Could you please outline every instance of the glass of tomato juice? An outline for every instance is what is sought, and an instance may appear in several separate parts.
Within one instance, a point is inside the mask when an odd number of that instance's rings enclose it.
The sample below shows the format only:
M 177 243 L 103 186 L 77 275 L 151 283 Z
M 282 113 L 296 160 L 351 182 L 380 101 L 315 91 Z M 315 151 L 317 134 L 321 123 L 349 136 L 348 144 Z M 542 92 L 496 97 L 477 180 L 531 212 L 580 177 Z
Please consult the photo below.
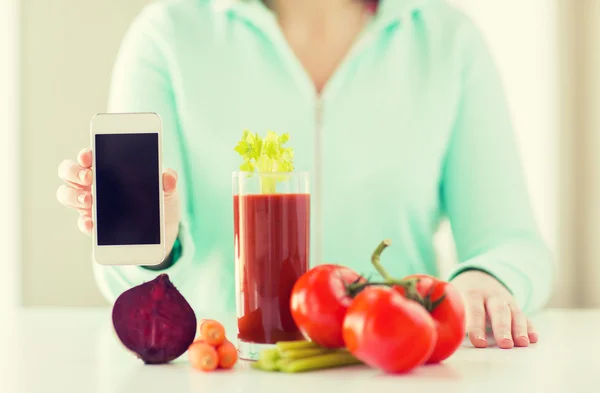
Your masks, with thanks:
M 309 269 L 310 209 L 309 176 L 306 172 L 267 173 L 245 172 L 233 172 L 234 241 L 237 321 L 238 325 L 238 346 L 239 358 L 247 360 L 257 360 L 260 351 L 271 347 L 278 341 L 298 340 L 303 338 L 291 315 L 290 308 L 290 297 L 293 286 L 298 278 Z

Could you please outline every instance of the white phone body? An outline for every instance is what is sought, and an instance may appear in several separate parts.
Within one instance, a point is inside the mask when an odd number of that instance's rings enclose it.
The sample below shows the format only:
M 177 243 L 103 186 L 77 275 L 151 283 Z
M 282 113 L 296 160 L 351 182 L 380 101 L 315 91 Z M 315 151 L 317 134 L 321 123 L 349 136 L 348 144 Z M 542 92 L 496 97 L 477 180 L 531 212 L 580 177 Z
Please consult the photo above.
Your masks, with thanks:
M 162 177 L 162 120 L 156 113 L 101 113 L 94 116 L 90 123 L 91 142 L 93 158 L 92 168 L 93 176 L 92 192 L 93 202 L 93 258 L 99 265 L 142 265 L 151 266 L 160 264 L 165 258 L 165 240 L 164 199 Z

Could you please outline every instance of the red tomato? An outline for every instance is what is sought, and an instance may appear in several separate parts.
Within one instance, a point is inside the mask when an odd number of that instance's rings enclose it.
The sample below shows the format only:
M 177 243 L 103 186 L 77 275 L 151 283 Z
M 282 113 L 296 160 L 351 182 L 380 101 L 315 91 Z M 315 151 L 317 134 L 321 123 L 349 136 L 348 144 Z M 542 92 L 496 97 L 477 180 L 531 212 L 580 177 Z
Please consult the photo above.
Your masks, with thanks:
M 349 268 L 338 265 L 326 264 L 314 267 L 300 277 L 295 283 L 291 293 L 290 306 L 292 316 L 297 326 L 305 337 L 324 347 L 331 348 L 339 348 L 344 346 L 342 334 L 342 326 L 346 311 L 352 302 L 352 298 L 347 294 L 346 285 L 359 281 L 364 281 L 360 275 Z
M 417 291 L 422 297 L 426 299 L 426 303 L 434 304 L 439 301 L 439 303 L 430 313 L 435 322 L 438 338 L 435 349 L 426 363 L 439 363 L 451 356 L 460 346 L 465 336 L 465 309 L 460 295 L 456 289 L 449 283 L 424 274 L 416 274 L 404 278 L 407 279 L 418 278 Z M 404 292 L 404 288 L 398 288 L 400 293 Z M 445 295 L 444 299 L 440 302 L 440 298 Z
M 374 286 L 366 288 L 356 296 L 346 315 L 343 326 L 343 336 L 348 350 L 357 358 L 372 367 L 380 369 L 388 373 L 402 373 L 410 371 L 424 364 L 430 356 L 435 346 L 437 335 L 434 322 L 430 315 L 420 304 L 403 296 L 389 287 L 379 286 Z

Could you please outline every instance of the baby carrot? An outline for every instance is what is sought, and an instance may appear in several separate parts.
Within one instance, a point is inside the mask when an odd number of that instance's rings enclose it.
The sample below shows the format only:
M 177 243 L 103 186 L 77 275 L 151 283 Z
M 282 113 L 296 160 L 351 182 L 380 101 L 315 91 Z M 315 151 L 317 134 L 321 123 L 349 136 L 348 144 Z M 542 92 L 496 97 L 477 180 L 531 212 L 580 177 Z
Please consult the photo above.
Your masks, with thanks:
M 222 324 L 216 320 L 210 319 L 201 319 L 198 325 L 199 335 L 199 339 L 200 339 L 208 344 L 213 346 L 217 346 L 223 343 L 225 339 L 225 330 Z
M 225 369 L 229 369 L 234 366 L 238 359 L 237 349 L 229 340 L 225 339 L 223 343 L 217 347 L 217 351 L 219 358 L 219 367 Z
M 217 352 L 215 348 L 203 342 L 199 341 L 192 343 L 188 349 L 188 357 L 189 361 L 193 368 L 202 371 L 211 371 L 217 368 L 219 364 L 219 357 Z

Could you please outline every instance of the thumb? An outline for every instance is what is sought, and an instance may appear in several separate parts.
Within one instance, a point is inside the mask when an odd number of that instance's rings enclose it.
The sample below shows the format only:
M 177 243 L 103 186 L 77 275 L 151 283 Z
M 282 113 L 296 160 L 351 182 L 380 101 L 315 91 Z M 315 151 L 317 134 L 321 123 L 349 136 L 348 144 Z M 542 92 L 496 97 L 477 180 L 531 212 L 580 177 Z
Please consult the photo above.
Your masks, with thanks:
M 166 197 L 170 197 L 176 190 L 177 183 L 178 179 L 178 176 L 175 170 L 170 168 L 165 170 L 163 174 L 163 190 Z

